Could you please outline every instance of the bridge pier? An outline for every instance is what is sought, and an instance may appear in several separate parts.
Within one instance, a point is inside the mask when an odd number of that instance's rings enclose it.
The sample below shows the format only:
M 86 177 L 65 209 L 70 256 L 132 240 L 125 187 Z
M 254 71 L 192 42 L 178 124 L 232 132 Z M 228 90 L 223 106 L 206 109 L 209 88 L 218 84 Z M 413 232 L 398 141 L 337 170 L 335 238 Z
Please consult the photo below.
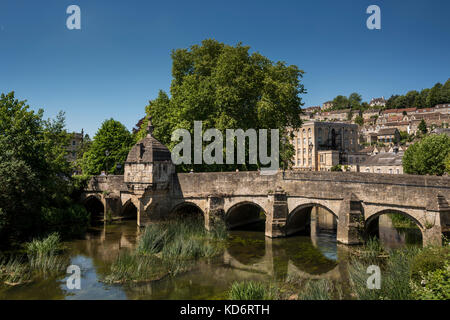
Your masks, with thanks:
M 286 237 L 286 225 L 288 214 L 288 210 L 287 195 L 285 191 L 279 187 L 278 187 L 274 193 L 268 195 L 269 201 L 269 207 L 266 213 L 267 214 L 266 221 L 265 235 L 271 238 L 282 237 Z
M 122 205 L 121 204 L 120 197 L 116 196 L 108 196 L 104 197 L 104 220 L 110 220 L 114 218 L 115 217 L 119 217 L 121 214 Z
M 207 201 L 205 213 L 205 228 L 209 231 L 213 229 L 216 224 L 221 223 L 225 223 L 224 198 L 219 196 L 210 195 L 207 197 Z
M 364 216 L 362 210 L 361 202 L 353 193 L 346 197 L 342 200 L 340 209 L 338 214 L 337 237 L 337 241 L 344 244 L 358 244 L 362 243 L 362 235 Z

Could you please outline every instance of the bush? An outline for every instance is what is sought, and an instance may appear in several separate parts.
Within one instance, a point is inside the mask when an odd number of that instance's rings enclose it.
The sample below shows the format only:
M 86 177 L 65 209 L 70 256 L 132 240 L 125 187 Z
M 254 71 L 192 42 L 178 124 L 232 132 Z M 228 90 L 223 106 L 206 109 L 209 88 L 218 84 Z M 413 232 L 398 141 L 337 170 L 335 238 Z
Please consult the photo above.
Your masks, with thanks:
M 412 283 L 413 291 L 413 295 L 415 299 L 422 300 L 450 300 L 450 265 L 447 261 L 442 269 L 438 269 L 434 271 L 429 272 L 425 275 L 422 274 L 422 278 L 420 284 Z
M 342 166 L 339 164 L 336 165 L 332 167 L 331 167 L 330 171 L 342 171 Z
M 422 274 L 426 276 L 429 272 L 433 272 L 444 267 L 445 263 L 445 257 L 449 258 L 450 252 L 450 247 L 427 247 L 422 249 L 414 258 L 412 262 L 411 269 L 411 279 L 414 281 L 418 281 L 422 278 Z
M 410 146 L 406 151 L 403 158 L 403 168 L 405 173 L 412 174 L 427 175 L 425 174 L 436 175 L 443 175 L 446 169 L 445 160 L 450 152 L 450 138 L 445 134 L 440 135 L 434 135 L 428 136 Z
M 266 285 L 260 282 L 250 281 L 246 281 L 242 282 L 235 282 L 233 283 L 229 292 L 229 300 L 270 300 L 275 299 L 276 295 L 276 289 L 272 286 Z

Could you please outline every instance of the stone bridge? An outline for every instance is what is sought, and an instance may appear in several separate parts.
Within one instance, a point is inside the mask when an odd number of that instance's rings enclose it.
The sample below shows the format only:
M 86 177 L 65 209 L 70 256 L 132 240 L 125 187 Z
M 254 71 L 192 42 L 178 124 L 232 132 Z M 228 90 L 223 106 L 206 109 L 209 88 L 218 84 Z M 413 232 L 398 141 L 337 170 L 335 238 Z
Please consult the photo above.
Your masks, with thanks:
M 176 173 L 170 151 L 152 136 L 153 126 L 149 120 L 147 136 L 132 147 L 125 163 L 123 176 L 97 176 L 92 178 L 81 199 L 90 208 L 92 213 L 100 213 L 103 219 L 131 216 L 136 216 L 138 226 L 143 226 L 152 221 L 164 219 L 181 210 L 195 208 L 203 213 L 206 228 L 210 229 L 219 221 L 224 221 L 229 228 L 250 223 L 259 220 L 262 211 L 266 217 L 265 233 L 267 237 L 285 237 L 302 230 L 310 229 L 314 233 L 316 211 L 312 211 L 312 207 L 322 207 L 331 213 L 337 219 L 337 241 L 346 244 L 356 244 L 362 241 L 364 233 L 378 223 L 373 223 L 381 214 L 395 212 L 407 215 L 415 221 L 422 233 L 423 244 L 441 244 L 442 233 L 450 228 L 450 208 L 448 204 L 450 197 L 450 178 L 446 177 L 338 172 L 316 172 L 278 171 L 271 175 L 264 175 L 259 172 L 230 172 Z
M 163 219 L 179 209 L 189 206 L 198 208 L 204 214 L 205 226 L 209 229 L 219 220 L 225 221 L 230 228 L 249 223 L 258 219 L 262 210 L 266 216 L 266 237 L 284 237 L 311 226 L 311 212 L 314 219 L 313 207 L 322 207 L 337 218 L 337 238 L 339 242 L 347 244 L 361 243 L 361 234 L 382 214 L 396 212 L 406 215 L 413 219 L 421 230 L 424 245 L 434 243 L 441 243 L 441 234 L 449 228 L 450 209 L 447 202 L 450 197 L 450 178 L 445 177 L 338 172 L 279 172 L 274 175 L 262 175 L 258 172 L 171 173 L 169 181 L 161 189 L 156 185 L 149 185 L 146 189 L 137 191 L 124 181 L 124 176 L 101 176 L 93 177 L 83 195 L 82 201 L 86 202 L 96 198 L 103 206 L 103 218 L 127 216 L 127 212 L 135 212 L 138 225 L 143 226 L 151 221 Z

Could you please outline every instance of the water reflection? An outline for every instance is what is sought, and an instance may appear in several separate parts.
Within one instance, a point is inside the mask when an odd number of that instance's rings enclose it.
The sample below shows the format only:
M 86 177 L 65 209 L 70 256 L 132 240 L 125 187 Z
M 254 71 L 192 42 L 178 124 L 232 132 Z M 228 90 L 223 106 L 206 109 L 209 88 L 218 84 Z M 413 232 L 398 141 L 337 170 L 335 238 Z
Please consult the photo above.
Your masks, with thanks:
M 90 229 L 84 239 L 76 240 L 66 243 L 68 253 L 72 264 L 79 265 L 82 271 L 81 290 L 68 290 L 66 286 L 67 274 L 58 278 L 44 279 L 28 285 L 4 289 L 0 289 L 0 299 L 194 299 L 225 299 L 232 281 L 252 280 L 284 283 L 291 277 L 306 279 L 326 278 L 344 283 L 348 281 L 348 247 L 336 244 L 335 222 L 328 221 L 329 228 L 319 227 L 313 235 L 299 235 L 286 238 L 271 239 L 265 237 L 260 225 L 254 230 L 241 230 L 231 231 L 226 246 L 221 255 L 209 260 L 200 262 L 189 272 L 150 283 L 126 285 L 107 285 L 99 281 L 109 273 L 110 265 L 118 256 L 121 251 L 134 249 L 140 232 L 135 221 L 124 221 L 108 225 L 103 225 Z M 380 218 L 380 238 L 386 243 L 401 245 L 408 242 L 408 237 L 403 235 L 388 222 Z

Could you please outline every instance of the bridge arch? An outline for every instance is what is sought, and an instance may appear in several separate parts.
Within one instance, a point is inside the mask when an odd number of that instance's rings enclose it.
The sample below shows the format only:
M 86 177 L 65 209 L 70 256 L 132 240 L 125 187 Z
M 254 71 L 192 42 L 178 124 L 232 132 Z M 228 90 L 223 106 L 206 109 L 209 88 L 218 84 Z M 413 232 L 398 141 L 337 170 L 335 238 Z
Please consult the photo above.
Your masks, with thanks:
M 122 207 L 122 214 L 120 215 L 126 219 L 137 219 L 138 212 L 137 207 L 134 203 L 131 198 L 130 199 L 126 201 Z
M 89 195 L 83 202 L 83 204 L 88 212 L 89 212 L 91 216 L 91 220 L 97 220 L 104 219 L 105 217 L 105 206 L 104 202 L 100 196 L 96 195 Z
M 205 211 L 200 206 L 200 205 L 192 201 L 183 201 L 173 206 L 169 213 L 169 217 L 178 216 L 188 217 L 192 215 L 193 214 L 199 216 L 205 217 Z
M 424 234 L 425 228 L 423 224 L 417 218 L 417 216 L 407 210 L 397 209 L 383 209 L 376 212 L 367 217 L 364 223 L 364 232 L 366 239 L 367 237 L 376 236 L 382 238 L 382 236 L 379 221 L 381 216 L 385 215 L 394 214 L 398 214 L 404 217 L 406 217 L 415 224 L 417 228 L 420 232 L 420 239 L 423 244 L 424 240 Z M 393 237 L 393 235 L 398 238 L 400 237 L 399 232 L 393 232 L 394 229 L 398 229 L 393 226 L 386 229 L 388 230 L 387 235 L 384 235 L 384 238 Z M 405 235 L 404 243 L 408 243 L 408 237 Z M 413 239 L 418 237 L 413 233 L 414 236 Z M 411 239 L 411 234 L 409 234 L 409 235 Z M 418 241 L 416 238 L 414 241 Z
M 264 218 L 267 214 L 264 209 L 261 205 L 255 202 L 247 200 L 244 200 L 239 202 L 235 203 L 226 210 L 224 219 L 226 224 L 229 229 L 251 224 L 262 220 L 261 217 L 261 213 L 264 213 Z
M 316 202 L 309 202 L 297 205 L 288 215 L 286 223 L 286 235 L 291 235 L 301 231 L 315 230 L 316 225 L 312 226 L 311 223 L 316 223 L 316 221 L 311 219 L 312 210 L 315 208 L 320 208 L 324 209 L 327 213 L 331 214 L 335 220 L 337 225 L 338 215 L 332 210 L 326 206 L 320 203 Z

